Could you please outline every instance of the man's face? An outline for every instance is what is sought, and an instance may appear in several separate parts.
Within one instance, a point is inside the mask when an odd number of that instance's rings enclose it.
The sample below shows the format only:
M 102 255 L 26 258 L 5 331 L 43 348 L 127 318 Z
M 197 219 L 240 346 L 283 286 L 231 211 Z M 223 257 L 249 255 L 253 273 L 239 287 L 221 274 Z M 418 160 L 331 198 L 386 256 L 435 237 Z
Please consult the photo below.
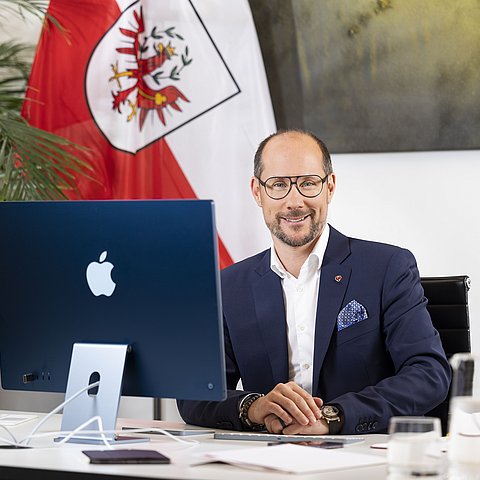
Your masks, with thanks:
M 265 221 L 274 238 L 291 247 L 299 247 L 307 245 L 316 240 L 324 229 L 327 219 L 328 205 L 332 199 L 335 188 L 335 174 L 330 174 L 323 186 L 321 194 L 313 198 L 309 198 L 302 196 L 294 184 L 286 197 L 279 200 L 270 198 L 266 193 L 265 189 L 256 178 L 252 179 L 251 184 L 252 192 L 257 203 L 262 209 Z M 279 135 L 271 139 L 265 147 L 262 156 L 263 170 L 259 178 L 264 182 L 271 177 L 294 177 L 302 175 L 317 175 L 324 179 L 323 156 L 321 150 L 314 140 L 305 134 L 291 132 Z

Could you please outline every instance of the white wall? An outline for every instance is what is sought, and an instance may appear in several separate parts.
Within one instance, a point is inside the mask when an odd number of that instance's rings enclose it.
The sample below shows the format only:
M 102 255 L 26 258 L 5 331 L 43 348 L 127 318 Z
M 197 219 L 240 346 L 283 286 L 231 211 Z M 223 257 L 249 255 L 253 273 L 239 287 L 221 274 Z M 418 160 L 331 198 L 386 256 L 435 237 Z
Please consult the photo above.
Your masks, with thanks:
M 469 274 L 472 284 L 469 297 L 473 348 L 476 353 L 480 351 L 480 232 L 480 216 L 477 211 L 480 201 L 480 151 L 464 151 L 421 152 L 407 153 L 333 155 L 332 159 L 337 177 L 337 190 L 331 206 L 330 223 L 347 235 L 391 243 L 406 247 L 414 253 L 422 276 L 433 276 Z

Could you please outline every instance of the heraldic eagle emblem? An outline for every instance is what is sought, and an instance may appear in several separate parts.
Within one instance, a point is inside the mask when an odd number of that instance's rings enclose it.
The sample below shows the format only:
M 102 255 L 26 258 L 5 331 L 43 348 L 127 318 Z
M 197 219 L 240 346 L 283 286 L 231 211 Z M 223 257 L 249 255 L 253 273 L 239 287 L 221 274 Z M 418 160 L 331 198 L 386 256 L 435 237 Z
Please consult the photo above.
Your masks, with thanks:
M 184 41 L 183 37 L 175 31 L 175 27 L 170 27 L 164 30 L 159 30 L 156 26 L 152 28 L 149 35 L 145 35 L 145 26 L 142 7 L 138 12 L 134 10 L 133 14 L 137 25 L 135 30 L 119 27 L 120 32 L 131 46 L 115 48 L 120 55 L 129 55 L 128 64 L 133 66 L 119 72 L 118 60 L 111 68 L 114 75 L 108 81 L 117 83 L 118 89 L 112 89 L 113 103 L 113 109 L 122 114 L 121 106 L 127 104 L 130 109 L 127 118 L 128 123 L 138 116 L 139 127 L 141 131 L 149 112 L 154 111 L 164 126 L 166 125 L 165 113 L 169 107 L 177 111 L 182 112 L 179 101 L 189 102 L 186 96 L 176 87 L 172 83 L 180 80 L 182 71 L 194 60 L 189 57 L 188 45 L 184 47 L 183 53 L 179 55 L 175 43 Z M 128 79 L 128 85 L 122 87 L 122 81 Z

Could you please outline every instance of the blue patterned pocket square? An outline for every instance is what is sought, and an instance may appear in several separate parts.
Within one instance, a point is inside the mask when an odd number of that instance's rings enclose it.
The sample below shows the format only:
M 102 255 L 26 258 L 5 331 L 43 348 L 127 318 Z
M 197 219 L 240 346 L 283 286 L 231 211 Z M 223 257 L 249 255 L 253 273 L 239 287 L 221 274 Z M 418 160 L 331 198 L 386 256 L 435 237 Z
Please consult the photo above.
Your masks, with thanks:
M 368 318 L 367 312 L 364 306 L 355 300 L 352 300 L 342 309 L 338 315 L 337 320 L 337 330 L 340 331 Z

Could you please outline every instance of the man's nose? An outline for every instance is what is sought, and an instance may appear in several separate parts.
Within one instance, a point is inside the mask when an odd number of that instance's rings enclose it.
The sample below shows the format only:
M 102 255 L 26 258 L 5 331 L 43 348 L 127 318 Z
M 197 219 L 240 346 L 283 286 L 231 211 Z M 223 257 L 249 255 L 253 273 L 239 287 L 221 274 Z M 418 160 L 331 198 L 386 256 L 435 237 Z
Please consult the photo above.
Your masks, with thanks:
M 296 181 L 292 182 L 291 188 L 286 198 L 287 200 L 287 205 L 292 208 L 299 206 L 302 206 L 304 203 L 304 198 L 301 194 L 298 188 L 298 185 Z

